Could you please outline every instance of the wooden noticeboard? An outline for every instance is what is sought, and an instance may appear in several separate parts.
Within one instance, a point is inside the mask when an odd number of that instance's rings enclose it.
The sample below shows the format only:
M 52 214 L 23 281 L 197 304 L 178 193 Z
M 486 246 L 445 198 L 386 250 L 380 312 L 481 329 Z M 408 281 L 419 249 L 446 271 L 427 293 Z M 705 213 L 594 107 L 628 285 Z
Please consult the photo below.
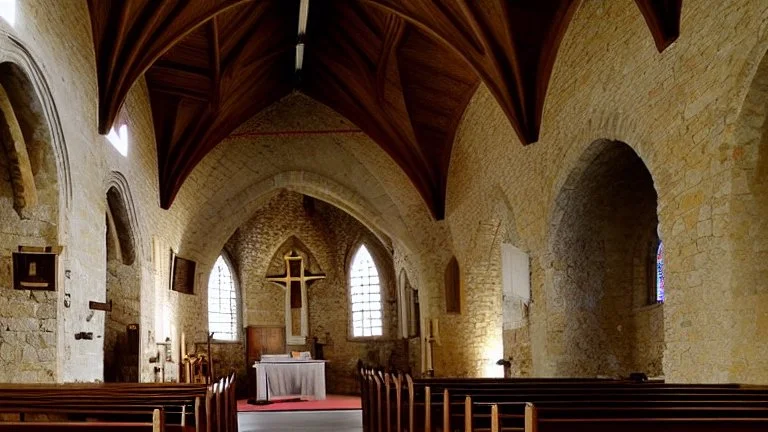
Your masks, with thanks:
M 255 385 L 255 373 L 252 367 L 255 361 L 260 361 L 263 354 L 287 354 L 285 331 L 285 326 L 248 326 L 246 330 L 246 368 L 248 376 L 248 383 L 249 395 L 255 396 L 256 392 Z

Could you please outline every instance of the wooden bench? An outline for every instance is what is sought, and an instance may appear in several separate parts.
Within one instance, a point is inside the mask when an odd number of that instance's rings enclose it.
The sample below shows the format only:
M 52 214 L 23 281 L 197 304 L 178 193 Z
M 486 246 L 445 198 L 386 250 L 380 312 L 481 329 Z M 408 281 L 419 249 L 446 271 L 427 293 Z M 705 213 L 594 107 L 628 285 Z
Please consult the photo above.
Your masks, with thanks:
M 155 416 L 159 414 L 163 430 L 174 432 L 236 432 L 238 428 L 235 392 L 235 376 L 231 375 L 210 386 L 195 384 L 62 384 L 0 385 L 0 413 L 18 415 L 18 420 L 0 423 L 0 430 L 42 430 L 43 424 L 56 425 L 57 430 L 74 430 L 81 427 L 87 430 L 99 430 L 94 424 L 102 424 L 104 430 L 112 431 L 133 430 L 149 431 L 157 428 Z M 55 419 L 42 422 L 29 421 L 29 416 L 45 414 Z
M 717 428 L 731 421 L 739 431 L 755 427 L 768 429 L 768 389 L 761 387 L 743 387 L 735 384 L 713 385 L 672 385 L 659 382 L 637 382 L 614 380 L 567 379 L 560 381 L 551 378 L 514 380 L 486 379 L 435 379 L 413 380 L 406 374 L 385 372 L 380 369 L 359 367 L 363 412 L 364 430 L 368 432 L 417 431 L 490 431 L 494 425 L 500 430 L 529 432 L 531 425 L 526 423 L 526 406 L 537 415 L 539 430 L 553 431 L 594 430 L 595 424 L 613 424 L 599 431 L 616 430 L 617 425 L 626 430 L 625 424 L 647 425 L 638 429 L 648 430 L 648 424 L 658 425 L 661 430 L 687 430 L 689 424 L 695 430 L 707 431 L 730 430 Z
M 0 431 L 36 431 L 41 432 L 45 431 L 58 432 L 80 431 L 85 430 L 113 432 L 165 432 L 173 429 L 167 429 L 163 421 L 164 416 L 161 409 L 157 408 L 151 411 L 151 421 L 147 422 L 139 421 L 94 421 L 90 422 L 78 421 L 50 421 L 28 422 L 20 421 L 0 422 Z

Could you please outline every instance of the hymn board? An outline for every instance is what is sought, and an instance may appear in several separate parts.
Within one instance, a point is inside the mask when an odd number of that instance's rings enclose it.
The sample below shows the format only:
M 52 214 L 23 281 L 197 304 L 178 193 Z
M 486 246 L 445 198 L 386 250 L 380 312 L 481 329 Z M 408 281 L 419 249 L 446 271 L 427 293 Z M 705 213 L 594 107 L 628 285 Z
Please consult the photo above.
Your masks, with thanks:
M 326 278 L 324 274 L 313 275 L 306 270 L 303 258 L 293 251 L 284 257 L 285 263 L 285 274 L 278 276 L 270 276 L 265 279 L 285 288 L 285 316 L 286 344 L 291 345 L 304 345 L 309 334 L 309 323 L 307 287 L 311 282 Z

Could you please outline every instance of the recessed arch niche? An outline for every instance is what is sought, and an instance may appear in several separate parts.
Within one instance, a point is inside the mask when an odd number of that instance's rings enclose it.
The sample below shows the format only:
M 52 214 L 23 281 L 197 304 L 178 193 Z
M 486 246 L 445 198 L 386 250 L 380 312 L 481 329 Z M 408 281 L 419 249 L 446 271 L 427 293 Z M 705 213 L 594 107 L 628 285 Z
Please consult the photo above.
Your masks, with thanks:
M 661 375 L 664 332 L 662 306 L 649 304 L 648 290 L 653 282 L 649 250 L 654 248 L 658 224 L 656 192 L 651 174 L 642 160 L 629 145 L 618 141 L 598 140 L 590 145 L 572 170 L 556 199 L 550 241 L 553 264 L 552 286 L 547 290 L 547 332 L 552 374 L 559 376 L 625 376 L 634 371 L 642 371 L 650 376 Z
M 140 331 L 131 332 L 128 327 L 138 329 L 140 322 L 141 269 L 137 255 L 139 241 L 133 201 L 125 179 L 120 173 L 112 173 L 109 187 L 106 193 L 106 213 L 105 217 L 106 227 L 106 300 L 112 304 L 112 309 L 105 314 L 104 345 L 104 382 L 138 382 L 139 378 Z
M 0 255 L 4 271 L 0 271 L 0 287 L 4 287 L 0 301 L 11 306 L 4 318 L 4 330 L 1 342 L 6 353 L 0 361 L 0 382 L 52 382 L 59 379 L 57 361 L 59 354 L 59 318 L 57 310 L 57 300 L 62 289 L 55 292 L 33 292 L 11 289 L 10 255 L 21 246 L 56 246 L 65 244 L 65 229 L 61 209 L 68 205 L 68 171 L 66 163 L 66 150 L 57 113 L 48 88 L 39 68 L 26 49 L 12 37 L 2 33 L 0 37 L 0 156 Z M 25 343 L 31 340 L 40 341 L 33 347 Z M 62 278 L 57 275 L 57 285 L 62 286 Z M 37 323 L 30 327 L 30 320 Z

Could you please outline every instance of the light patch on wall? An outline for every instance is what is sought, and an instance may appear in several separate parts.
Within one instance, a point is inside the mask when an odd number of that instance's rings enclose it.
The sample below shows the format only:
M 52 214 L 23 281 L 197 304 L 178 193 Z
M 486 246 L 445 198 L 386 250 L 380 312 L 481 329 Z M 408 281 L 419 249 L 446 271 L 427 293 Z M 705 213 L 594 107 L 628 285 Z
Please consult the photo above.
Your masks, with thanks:
M 106 137 L 113 146 L 122 156 L 127 156 L 128 150 L 128 132 L 127 125 L 123 124 L 116 131 L 114 127 L 110 130 Z
M 497 361 L 503 358 L 503 341 L 494 338 L 491 340 L 486 341 L 484 351 L 483 377 L 488 378 L 504 378 L 504 370 L 503 365 L 498 365 Z
M 530 303 L 531 296 L 530 277 L 530 256 L 512 244 L 504 243 L 501 246 L 502 294 L 503 329 L 508 330 L 521 328 L 526 325 L 525 307 Z
M 16 14 L 16 0 L 0 0 L 0 16 L 12 26 L 16 25 L 15 24 Z

